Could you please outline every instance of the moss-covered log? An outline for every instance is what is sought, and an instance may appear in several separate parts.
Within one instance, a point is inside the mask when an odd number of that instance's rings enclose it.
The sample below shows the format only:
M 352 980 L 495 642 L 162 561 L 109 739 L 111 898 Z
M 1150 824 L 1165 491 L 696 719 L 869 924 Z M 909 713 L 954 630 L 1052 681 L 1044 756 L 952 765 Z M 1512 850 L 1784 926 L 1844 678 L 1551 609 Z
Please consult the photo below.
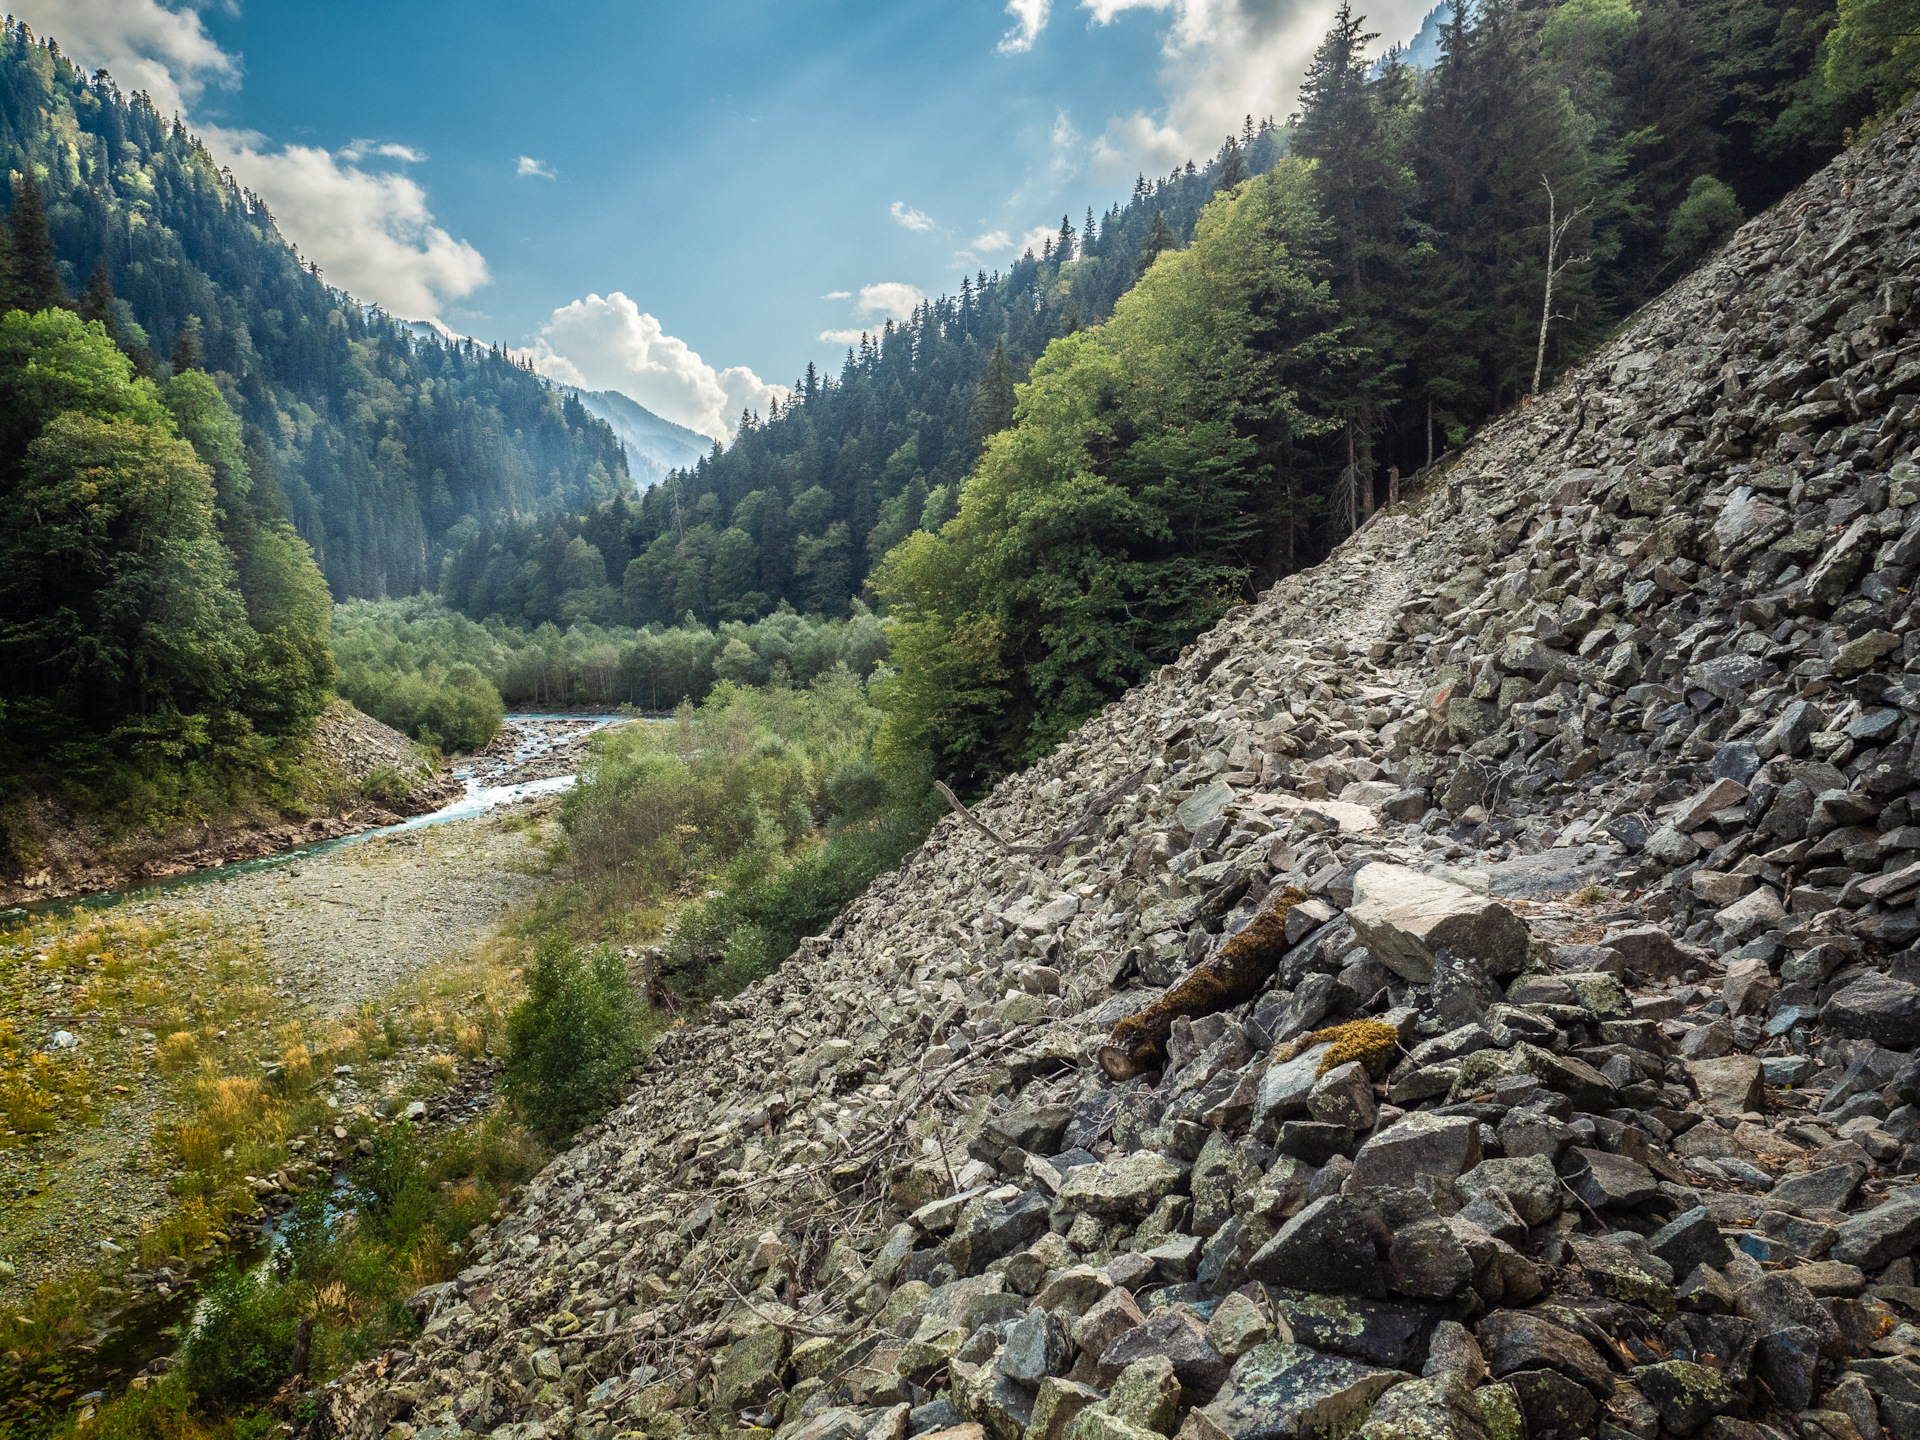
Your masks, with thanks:
M 1192 970 L 1146 1009 L 1117 1023 L 1098 1057 L 1103 1069 L 1115 1080 L 1126 1080 L 1159 1066 L 1175 1020 L 1182 1016 L 1196 1018 L 1238 1005 L 1254 997 L 1274 973 L 1287 949 L 1286 916 L 1291 907 L 1308 899 L 1305 893 L 1287 886 L 1240 932 L 1229 939 L 1217 955 Z

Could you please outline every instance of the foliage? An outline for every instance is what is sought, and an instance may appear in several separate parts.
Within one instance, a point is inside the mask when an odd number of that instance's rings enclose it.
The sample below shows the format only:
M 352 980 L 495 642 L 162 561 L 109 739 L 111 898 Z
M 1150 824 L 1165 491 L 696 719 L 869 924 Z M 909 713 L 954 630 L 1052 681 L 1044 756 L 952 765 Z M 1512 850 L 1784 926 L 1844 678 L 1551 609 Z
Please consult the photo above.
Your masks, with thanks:
M 261 199 L 240 187 L 178 120 L 161 116 L 145 94 L 124 95 L 103 70 L 91 76 L 17 23 L 0 33 L 0 157 L 13 172 L 36 176 L 30 206 L 45 209 L 55 289 L 88 290 L 93 312 L 110 311 L 118 338 L 147 373 L 202 367 L 281 479 L 287 520 L 310 547 L 335 597 L 409 593 L 437 576 L 441 538 L 462 517 L 492 520 L 557 508 L 580 509 L 631 488 L 622 449 L 608 426 L 495 347 L 446 341 L 367 307 L 327 283 L 285 242 Z M 65 295 L 13 300 L 36 310 Z
M 526 978 L 527 996 L 508 1018 L 503 1088 L 534 1134 L 557 1146 L 617 1103 L 645 1047 L 649 1018 L 617 953 L 605 945 L 583 955 L 562 936 L 551 935 L 540 944 Z M 409 1193 L 393 1171 L 394 1157 L 376 1155 L 368 1211 L 390 1228 L 406 1211 Z
M 162 391 L 138 373 L 98 324 L 57 308 L 0 316 L 0 741 L 9 790 L 49 780 L 85 808 L 153 818 L 174 818 L 211 795 L 249 789 L 284 790 L 293 758 L 326 700 L 333 672 L 326 644 L 330 606 L 310 553 L 273 510 L 271 475 L 255 471 L 225 398 L 203 374 L 181 374 Z
M 1192 247 L 1162 255 L 1106 323 L 1053 342 L 1020 392 L 1015 424 L 994 437 L 962 496 L 960 515 L 937 534 L 917 535 L 892 553 L 874 584 L 900 621 L 900 671 L 884 685 L 888 755 L 927 750 L 946 768 L 1008 764 L 1052 745 L 1066 730 L 1173 654 L 1255 584 L 1272 578 L 1314 510 L 1302 447 L 1327 428 L 1319 389 L 1343 354 L 1314 247 L 1319 238 L 1309 167 L 1291 160 L 1208 206 Z
M 198 1308 L 199 1322 L 182 1351 L 181 1367 L 185 1384 L 201 1402 L 225 1408 L 269 1396 L 288 1376 L 295 1346 L 298 1316 L 290 1293 L 265 1283 L 245 1269 L 231 1264 L 210 1278 L 203 1287 Z
M 412 735 L 429 728 L 447 748 L 473 749 L 493 736 L 483 712 L 457 723 L 445 717 L 487 697 L 470 678 L 454 679 L 461 666 L 473 667 L 500 698 L 518 707 L 630 704 L 648 710 L 669 709 L 683 700 L 701 701 L 722 681 L 751 685 L 785 681 L 804 685 L 842 665 L 859 677 L 870 674 L 889 655 L 889 627 L 858 601 L 844 621 L 801 616 L 784 607 L 754 623 L 724 622 L 715 630 L 696 623 L 637 630 L 578 621 L 564 630 L 549 622 L 527 632 L 496 620 L 480 625 L 427 594 L 396 601 L 346 603 L 335 611 L 333 639 L 341 692 L 365 711 Z

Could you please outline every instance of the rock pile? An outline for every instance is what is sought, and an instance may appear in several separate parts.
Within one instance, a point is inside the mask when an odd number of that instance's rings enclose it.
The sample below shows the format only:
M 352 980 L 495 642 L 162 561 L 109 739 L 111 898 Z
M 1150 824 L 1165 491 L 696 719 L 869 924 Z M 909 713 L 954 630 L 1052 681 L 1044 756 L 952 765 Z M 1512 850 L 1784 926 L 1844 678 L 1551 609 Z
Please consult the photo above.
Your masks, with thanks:
M 1379 516 L 1322 566 L 1277 585 L 976 810 L 954 818 L 777 974 L 660 1042 L 630 1100 L 532 1182 L 459 1279 L 415 1297 L 422 1335 L 323 1392 L 322 1432 L 406 1440 L 768 1432 L 783 1440 L 1272 1440 L 1281 1436 L 1873 1440 L 1920 1435 L 1919 1165 L 1920 893 L 1920 651 L 1907 584 L 1920 560 L 1918 114 L 1912 110 L 1740 235 L 1543 402 L 1496 425 L 1439 481 L 1423 516 Z M 1180 982 L 1262 915 L 1253 998 Z M 1163 1029 L 1122 1026 L 1158 1001 Z

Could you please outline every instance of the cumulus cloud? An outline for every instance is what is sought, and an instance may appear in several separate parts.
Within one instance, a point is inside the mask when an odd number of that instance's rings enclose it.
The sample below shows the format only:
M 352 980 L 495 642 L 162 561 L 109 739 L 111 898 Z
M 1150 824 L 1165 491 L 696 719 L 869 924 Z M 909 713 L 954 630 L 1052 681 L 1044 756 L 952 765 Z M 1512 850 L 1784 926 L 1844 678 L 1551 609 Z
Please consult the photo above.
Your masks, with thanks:
M 968 243 L 968 250 L 990 255 L 1003 252 L 1012 248 L 1013 241 L 1005 230 L 995 229 L 979 236 Z
M 773 399 L 786 400 L 789 388 L 765 382 L 744 365 L 715 369 L 682 340 L 665 333 L 659 321 L 622 292 L 614 291 L 603 297 L 595 293 L 555 310 L 530 354 L 539 371 L 561 382 L 591 390 L 616 389 L 661 416 L 720 440 L 728 440 L 743 408 L 765 413 Z
M 824 342 L 836 344 L 853 345 L 870 336 L 871 331 L 859 329 L 830 329 L 819 332 L 818 339 Z
M 189 6 L 171 7 L 156 0 L 16 0 L 12 12 L 38 32 L 55 36 L 70 56 L 92 68 L 108 68 L 124 92 L 146 91 L 162 115 L 185 111 L 209 84 L 237 84 L 242 73 L 240 59 L 223 51 L 207 32 L 197 11 Z
M 297 243 L 305 257 L 319 264 L 328 282 L 403 317 L 434 317 L 441 306 L 470 294 L 490 279 L 487 263 L 478 250 L 434 223 L 424 189 L 406 174 L 365 170 L 320 147 L 290 146 L 277 150 L 257 148 L 259 137 L 212 132 L 238 176 L 266 200 L 285 234 Z
M 904 201 L 896 200 L 891 204 L 890 213 L 895 221 L 910 231 L 926 231 L 935 228 L 935 222 L 925 213 L 906 205 Z
M 905 321 L 926 298 L 925 292 L 910 283 L 894 281 L 865 285 L 861 287 L 855 309 L 867 315 L 884 315 L 897 321 Z
M 1163 172 L 1189 158 L 1202 160 L 1214 153 L 1228 134 L 1238 134 L 1246 117 L 1284 116 L 1296 105 L 1299 82 L 1313 52 L 1332 22 L 1336 0 L 1081 0 L 1094 24 L 1108 24 L 1129 11 L 1144 10 L 1167 16 L 1159 81 L 1165 105 L 1159 116 L 1140 111 L 1113 119 L 1094 148 L 1096 168 L 1107 178 L 1125 178 L 1137 169 Z M 1388 36 L 1413 35 L 1431 0 L 1380 0 L 1368 10 L 1370 26 Z
M 1038 36 L 1047 24 L 1051 7 L 1051 0 L 1009 0 L 1005 8 L 1007 14 L 1013 17 L 1015 23 L 1004 35 L 997 48 L 1003 54 L 1023 53 L 1031 50 Z
M 555 171 L 546 163 L 522 154 L 517 160 L 516 174 L 521 177 L 536 177 L 550 179 L 556 179 Z
M 489 280 L 486 261 L 474 247 L 434 223 L 423 186 L 386 166 L 421 162 L 422 152 L 396 141 L 355 140 L 335 151 L 313 146 L 275 147 L 257 132 L 224 129 L 201 122 L 196 129 L 218 159 L 231 166 L 239 180 L 266 200 L 285 235 L 339 287 L 407 318 L 433 318 L 441 306 L 471 293 Z M 240 58 L 219 48 L 191 4 L 167 5 L 158 0 L 17 0 L 14 13 L 38 30 L 53 33 L 76 63 L 109 70 L 123 90 L 145 90 L 163 114 L 188 111 L 210 86 L 237 87 L 243 74 Z

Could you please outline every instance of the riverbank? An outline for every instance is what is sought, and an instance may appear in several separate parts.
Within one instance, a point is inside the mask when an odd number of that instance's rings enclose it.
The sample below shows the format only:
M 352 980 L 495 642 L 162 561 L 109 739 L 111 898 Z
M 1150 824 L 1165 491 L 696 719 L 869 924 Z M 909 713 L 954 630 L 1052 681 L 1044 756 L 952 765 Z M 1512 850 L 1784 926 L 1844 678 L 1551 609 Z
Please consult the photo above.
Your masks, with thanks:
M 0 1350 L 35 1355 L 98 1342 L 105 1317 L 176 1288 L 182 1275 L 247 1242 L 240 1223 L 260 1202 L 347 1158 L 380 1120 L 459 1089 L 469 1110 L 478 1087 L 490 1090 L 492 1038 L 515 997 L 517 953 L 497 939 L 501 917 L 539 889 L 558 801 L 545 799 L 420 831 L 389 835 L 212 884 L 60 916 L 39 916 L 0 936 L 0 983 L 8 1017 L 0 1032 L 0 1095 L 36 1097 L 6 1110 L 0 1163 Z
M 194 823 L 113 833 L 50 796 L 22 800 L 7 826 L 6 847 L 0 847 L 0 908 L 115 891 L 379 828 L 437 809 L 462 796 L 464 783 L 406 737 L 337 699 L 321 718 L 307 752 L 297 801 L 278 811 L 244 804 Z

